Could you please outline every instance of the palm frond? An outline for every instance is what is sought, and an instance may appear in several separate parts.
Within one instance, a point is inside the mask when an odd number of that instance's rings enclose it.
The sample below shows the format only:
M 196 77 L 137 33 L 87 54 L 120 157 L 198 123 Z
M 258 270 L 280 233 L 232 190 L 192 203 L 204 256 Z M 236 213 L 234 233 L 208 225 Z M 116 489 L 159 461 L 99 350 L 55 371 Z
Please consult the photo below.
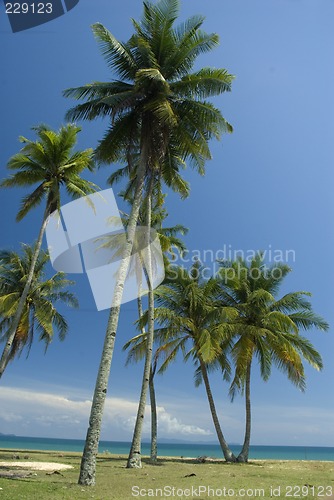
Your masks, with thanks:
M 136 72 L 136 66 L 131 53 L 126 46 L 120 42 L 100 23 L 97 23 L 92 26 L 93 33 L 99 44 L 102 54 L 110 68 L 117 71 L 118 75 L 122 78 L 129 79 L 133 79 Z

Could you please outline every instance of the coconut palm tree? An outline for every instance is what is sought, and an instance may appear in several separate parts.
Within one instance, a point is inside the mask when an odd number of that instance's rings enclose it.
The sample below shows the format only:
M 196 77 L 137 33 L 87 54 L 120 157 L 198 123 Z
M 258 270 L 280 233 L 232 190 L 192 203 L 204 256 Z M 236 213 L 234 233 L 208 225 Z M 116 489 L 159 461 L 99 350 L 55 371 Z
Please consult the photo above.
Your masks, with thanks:
M 154 383 L 154 376 L 156 371 L 157 361 L 156 357 L 152 360 L 152 353 L 148 354 L 148 335 L 143 325 L 141 328 L 141 334 L 136 336 L 126 343 L 123 348 L 124 350 L 129 349 L 127 364 L 131 361 L 138 361 L 145 358 L 145 364 L 141 394 L 131 448 L 128 460 L 130 467 L 133 459 L 133 450 L 139 450 L 139 455 L 141 452 L 141 447 L 142 427 L 145 414 L 147 388 L 149 389 L 150 395 L 151 417 L 151 462 L 156 462 L 157 458 L 157 420 L 156 401 Z M 185 245 L 177 236 L 178 232 L 185 236 L 188 230 L 184 226 L 180 225 L 174 227 L 162 228 L 162 222 L 167 216 L 167 212 L 161 205 L 161 200 L 158 199 L 152 212 L 152 226 L 157 232 L 159 239 L 165 262 L 165 269 L 168 274 L 169 263 L 167 255 L 172 253 L 175 257 L 175 250 L 182 256 L 186 249 Z M 143 314 L 142 299 L 138 296 L 138 313 L 140 319 Z M 152 339 L 149 345 L 150 351 L 153 347 L 153 333 Z M 149 302 L 154 309 L 154 295 L 152 300 Z M 143 219 L 147 221 L 144 209 Z M 149 293 L 153 295 L 153 290 L 149 289 Z
M 66 190 L 68 195 L 73 198 L 84 196 L 95 191 L 97 186 L 92 183 L 81 178 L 81 174 L 85 169 L 93 170 L 93 149 L 88 149 L 81 151 L 73 152 L 77 139 L 77 134 L 81 129 L 75 125 L 70 124 L 60 127 L 58 133 L 43 125 L 33 128 L 38 138 L 35 142 L 20 136 L 20 142 L 24 144 L 21 150 L 10 159 L 7 165 L 8 169 L 15 172 L 1 182 L 1 187 L 24 187 L 37 185 L 33 192 L 23 198 L 21 206 L 16 218 L 18 222 L 25 217 L 30 211 L 45 200 L 45 206 L 42 222 L 26 282 L 6 336 L 6 342 L 0 362 L 0 379 L 6 367 L 18 326 L 20 322 L 33 277 L 36 264 L 41 247 L 44 233 L 51 213 L 60 208 L 60 193 L 63 186 Z
M 205 99 L 230 90 L 233 77 L 224 69 L 204 68 L 198 71 L 191 72 L 197 57 L 218 45 L 218 35 L 207 34 L 200 29 L 204 18 L 195 15 L 177 28 L 173 27 L 179 13 L 179 0 L 161 0 L 155 4 L 145 1 L 143 18 L 140 22 L 133 21 L 134 33 L 126 43 L 119 42 L 102 24 L 94 24 L 93 30 L 109 68 L 119 79 L 103 83 L 97 82 L 65 91 L 65 96 L 85 101 L 70 110 L 67 116 L 74 120 L 81 119 L 93 120 L 99 117 L 108 117 L 111 121 L 110 127 L 97 147 L 96 156 L 99 161 L 107 163 L 123 160 L 127 163 L 126 169 L 135 186 L 135 192 L 127 232 L 127 241 L 119 268 L 112 305 L 120 303 L 133 244 L 145 181 L 150 177 L 150 172 L 163 173 L 164 182 L 171 181 L 188 161 L 203 174 L 205 161 L 211 157 L 208 144 L 211 138 L 219 138 L 222 132 L 230 132 L 232 128 L 223 117 L 220 111 Z M 79 480 L 80 484 L 91 485 L 95 483 L 96 460 L 100 431 L 120 308 L 116 305 L 111 310 L 95 390 Z M 132 158 L 139 153 L 139 161 L 132 164 Z
M 152 366 L 152 352 L 154 328 L 151 328 L 151 334 L 149 342 L 147 333 L 142 326 L 142 333 L 138 336 L 142 341 L 139 355 L 139 346 L 136 347 L 139 360 L 145 358 L 142 386 L 133 438 L 128 460 L 129 467 L 141 467 L 141 439 L 143 422 L 145 414 L 147 392 L 150 391 L 151 407 L 151 425 L 152 429 L 151 452 L 151 462 L 157 461 L 157 446 L 156 441 L 157 423 L 154 386 L 153 379 L 155 370 Z M 163 254 L 165 271 L 168 275 L 169 263 L 168 254 L 170 258 L 175 258 L 176 251 L 182 256 L 186 249 L 184 244 L 178 236 L 178 232 L 184 236 L 188 231 L 182 224 L 174 227 L 163 228 L 162 224 L 168 215 L 163 205 L 165 196 L 159 191 L 159 184 L 155 183 L 156 188 L 152 194 L 154 201 L 153 209 L 149 210 L 147 196 L 141 207 L 137 225 L 142 226 L 147 222 L 147 213 L 152 213 L 152 221 L 149 222 L 157 234 Z M 151 317 L 154 317 L 154 299 L 153 292 L 146 267 L 146 261 L 142 254 L 142 238 L 140 233 L 138 238 L 135 238 L 134 245 L 132 263 L 129 273 L 136 273 L 138 288 L 138 314 L 140 319 L 143 313 L 142 300 L 142 275 L 143 269 L 148 287 L 148 292 L 151 305 Z M 98 238 L 102 243 L 100 247 L 111 251 L 112 259 L 120 259 L 123 250 L 124 240 L 123 234 Z M 127 202 L 132 203 L 131 189 L 129 188 L 120 194 Z M 121 219 L 123 226 L 128 227 L 129 215 L 123 212 Z M 152 265 L 155 265 L 155 256 L 154 251 L 151 257 Z M 137 228 L 141 232 L 142 227 Z M 149 246 L 146 241 L 145 247 Z
M 279 288 L 290 269 L 287 265 L 276 263 L 267 267 L 260 252 L 250 262 L 240 259 L 230 263 L 224 263 L 220 271 L 220 295 L 223 306 L 234 309 L 238 314 L 226 331 L 227 338 L 234 344 L 230 351 L 235 368 L 234 376 L 230 388 L 230 393 L 232 400 L 238 390 L 244 393 L 246 409 L 246 426 L 243 447 L 237 459 L 240 463 L 248 461 L 251 432 L 251 399 L 250 395 L 251 377 L 251 369 L 254 357 L 258 360 L 262 378 L 266 381 L 270 376 L 272 365 L 287 374 L 289 380 L 301 390 L 305 390 L 305 374 L 302 360 L 304 359 L 317 370 L 322 370 L 322 361 L 320 355 L 307 338 L 300 335 L 300 330 L 308 330 L 314 328 L 325 331 L 330 327 L 322 318 L 313 312 L 311 304 L 306 298 L 312 294 L 305 292 L 291 292 L 277 299 Z
M 149 375 L 149 388 L 150 398 L 151 420 L 151 440 L 150 461 L 154 464 L 157 460 L 157 433 L 158 427 L 156 403 L 156 398 L 154 380 L 157 367 L 157 358 L 154 354 Z M 123 346 L 123 350 L 129 350 L 127 356 L 126 365 L 132 362 L 139 362 L 146 358 L 147 348 L 147 335 L 145 327 L 142 325 L 140 334 L 132 338 Z M 138 315 L 142 318 L 144 310 L 140 309 L 141 301 L 138 304 Z
M 7 360 L 12 360 L 21 354 L 24 347 L 28 348 L 28 356 L 36 331 L 40 341 L 45 342 L 47 348 L 54 335 L 54 330 L 57 330 L 61 341 L 65 338 L 68 328 L 66 320 L 56 309 L 56 304 L 61 302 L 73 307 L 77 307 L 77 301 L 74 296 L 65 289 L 74 282 L 67 280 L 64 273 L 58 272 L 50 278 L 46 278 L 46 266 L 49 261 L 49 256 L 47 252 L 41 251 L 37 257 L 32 280 L 24 305 L 23 310 Z M 22 256 L 13 251 L 0 250 L 0 341 L 6 342 L 8 334 L 8 327 L 11 323 L 16 311 L 28 278 L 32 261 L 34 257 L 35 249 L 27 245 L 22 245 Z
M 150 254 L 151 250 L 149 237 L 145 245 L 148 255 L 143 267 L 148 285 L 148 327 L 145 341 L 146 347 L 145 359 L 141 391 L 133 437 L 127 463 L 127 468 L 141 467 L 141 448 L 142 432 L 145 413 L 147 394 L 148 390 L 150 391 L 151 405 L 152 427 L 151 454 L 152 461 L 156 461 L 157 451 L 157 420 L 153 379 L 155 370 L 152 366 L 152 360 L 154 337 L 154 292 L 152 284 L 152 274 L 154 262 L 154 253 Z M 146 202 L 143 206 L 143 218 L 147 225 L 147 235 L 150 235 L 151 226 L 157 231 L 166 269 L 166 252 L 170 251 L 173 243 L 178 246 L 178 249 L 181 253 L 185 248 L 182 242 L 174 236 L 176 231 L 170 228 L 166 230 L 162 229 L 162 221 L 167 217 L 167 213 L 162 207 L 164 197 L 158 194 L 153 192 L 154 182 L 153 176 L 150 181 L 150 184 Z M 142 307 L 141 296 L 138 299 L 138 307 L 139 319 L 142 315 Z M 187 230 L 182 226 L 178 225 L 178 229 L 182 234 L 186 234 Z M 155 202 L 152 210 L 152 202 L 153 194 Z M 158 187 L 160 183 L 156 183 Z
M 206 281 L 202 276 L 202 265 L 196 261 L 190 270 L 174 265 L 166 282 L 155 291 L 156 299 L 158 306 L 155 310 L 156 321 L 160 326 L 155 332 L 158 347 L 158 358 L 163 360 L 158 372 L 162 374 L 181 351 L 185 361 L 192 359 L 196 368 L 195 375 L 195 382 L 197 386 L 203 379 L 206 391 L 214 425 L 220 445 L 226 461 L 233 462 L 237 460 L 226 441 L 220 425 L 209 381 L 208 370 L 220 368 L 225 379 L 229 380 L 230 366 L 224 352 L 230 345 L 226 345 L 225 334 L 227 320 L 232 321 L 236 314 L 232 308 L 222 308 L 217 298 L 219 291 L 219 285 L 214 277 Z M 146 314 L 144 314 L 142 322 L 146 321 Z

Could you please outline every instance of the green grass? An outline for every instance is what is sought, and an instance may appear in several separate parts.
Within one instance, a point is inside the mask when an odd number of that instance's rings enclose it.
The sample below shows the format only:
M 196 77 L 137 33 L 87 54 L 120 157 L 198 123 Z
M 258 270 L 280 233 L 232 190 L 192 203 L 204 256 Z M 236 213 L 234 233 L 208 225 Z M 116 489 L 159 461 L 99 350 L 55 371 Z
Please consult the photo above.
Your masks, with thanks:
M 202 499 L 233 498 L 275 498 L 271 493 L 271 488 L 275 488 L 276 498 L 286 498 L 325 499 L 334 498 L 334 469 L 334 462 L 302 461 L 253 461 L 247 464 L 206 463 L 202 464 L 184 459 L 161 458 L 157 465 L 150 465 L 146 459 L 143 460 L 143 469 L 125 469 L 126 457 L 102 454 L 98 458 L 96 487 L 82 487 L 77 484 L 80 464 L 80 453 L 43 452 L 0 450 L 0 461 L 12 460 L 14 455 L 19 455 L 21 460 L 58 462 L 73 465 L 74 469 L 62 472 L 63 475 L 50 475 L 42 471 L 36 471 L 36 475 L 23 479 L 10 479 L 0 478 L 0 499 L 13 500 L 84 499 L 107 500 L 112 499 L 116 500 L 138 498 L 175 498 L 179 499 L 194 498 Z M 200 486 L 213 488 L 210 492 L 199 491 Z M 163 496 L 159 490 L 166 487 L 171 487 L 165 491 L 169 496 Z M 139 495 L 132 496 L 132 487 L 137 487 L 133 492 Z M 187 490 L 183 496 L 181 491 Z M 29 459 L 23 458 L 29 455 Z M 280 486 L 280 492 L 276 489 Z M 190 488 L 194 488 L 193 494 Z

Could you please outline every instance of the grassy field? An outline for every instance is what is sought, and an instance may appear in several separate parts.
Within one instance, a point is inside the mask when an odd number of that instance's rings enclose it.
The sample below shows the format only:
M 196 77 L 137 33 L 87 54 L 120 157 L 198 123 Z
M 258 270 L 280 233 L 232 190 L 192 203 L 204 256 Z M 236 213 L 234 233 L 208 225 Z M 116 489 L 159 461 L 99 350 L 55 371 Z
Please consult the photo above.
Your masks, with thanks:
M 61 472 L 61 475 L 37 471 L 27 478 L 18 479 L 0 478 L 0 499 L 13 500 L 84 499 L 107 500 L 112 499 L 157 498 L 198 499 L 237 498 L 284 498 L 327 499 L 334 498 L 334 462 L 300 461 L 254 461 L 247 464 L 227 464 L 220 462 L 195 463 L 192 459 L 161 458 L 157 465 L 151 465 L 144 459 L 143 469 L 131 470 L 125 468 L 125 457 L 103 454 L 98 457 L 97 482 L 96 487 L 82 487 L 77 484 L 80 462 L 80 454 L 74 453 L 20 451 L 15 453 L 11 450 L 0 450 L 0 461 L 10 461 L 17 455 L 24 461 L 58 462 L 71 465 L 73 469 Z M 6 472 L 4 468 L 0 468 L 0 475 Z

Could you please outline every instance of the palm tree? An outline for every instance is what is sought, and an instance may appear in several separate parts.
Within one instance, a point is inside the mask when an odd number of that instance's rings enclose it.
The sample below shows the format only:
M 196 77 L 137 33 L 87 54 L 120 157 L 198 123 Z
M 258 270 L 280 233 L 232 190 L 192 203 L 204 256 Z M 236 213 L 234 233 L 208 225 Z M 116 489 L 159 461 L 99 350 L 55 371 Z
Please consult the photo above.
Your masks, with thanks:
M 128 467 L 141 467 L 141 437 L 146 405 L 147 392 L 150 391 L 152 424 L 151 457 L 152 462 L 156 461 L 157 455 L 156 435 L 157 429 L 157 424 L 154 386 L 153 379 L 152 354 L 154 326 L 153 320 L 151 330 L 147 334 L 143 326 L 142 333 L 139 337 L 143 339 L 141 353 L 138 359 L 145 358 L 145 362 L 141 392 L 131 447 L 128 460 Z M 152 214 L 152 218 L 149 223 L 157 233 L 163 254 L 165 270 L 168 274 L 169 262 L 167 253 L 175 257 L 175 250 L 181 255 L 185 252 L 186 248 L 182 241 L 177 237 L 178 233 L 185 235 L 188 231 L 182 224 L 174 227 L 163 228 L 162 224 L 168 215 L 163 205 L 165 196 L 160 192 L 158 183 L 155 183 L 156 188 L 152 194 L 154 201 L 153 209 L 149 209 L 148 196 L 141 207 L 138 220 L 139 226 L 144 225 L 148 220 L 147 213 Z M 140 319 L 143 313 L 142 300 L 142 270 L 144 270 L 145 278 L 148 285 L 148 291 L 151 317 L 154 318 L 154 300 L 153 291 L 146 266 L 147 261 L 152 262 L 152 266 L 156 266 L 154 251 L 150 259 L 144 259 L 142 252 L 143 239 L 141 235 L 141 228 L 139 227 L 139 236 L 135 238 L 134 243 L 132 264 L 129 273 L 136 273 L 138 288 L 138 314 Z M 122 254 L 124 242 L 123 234 L 98 238 L 102 243 L 100 248 L 106 248 L 112 251 L 112 260 L 119 259 Z M 119 194 L 128 202 L 132 204 L 131 185 L 126 190 Z M 121 219 L 123 225 L 127 227 L 129 220 L 129 215 L 123 212 Z M 145 248 L 149 246 L 149 242 L 145 242 Z M 112 224 L 114 218 L 110 218 Z
M 322 361 L 320 356 L 308 339 L 300 335 L 300 330 L 307 330 L 314 328 L 325 331 L 329 328 L 328 324 L 319 316 L 314 313 L 310 302 L 305 297 L 312 295 L 307 292 L 291 292 L 278 299 L 276 298 L 279 288 L 290 269 L 287 265 L 277 263 L 270 266 L 265 265 L 262 254 L 258 253 L 249 263 L 241 259 L 230 263 L 223 263 L 220 273 L 220 295 L 223 306 L 235 309 L 237 316 L 226 331 L 228 339 L 233 343 L 230 353 L 235 366 L 235 372 L 230 389 L 230 393 L 232 400 L 239 389 L 245 395 L 246 415 L 246 424 L 244 441 L 242 449 L 236 460 L 247 463 L 248 459 L 251 433 L 251 400 L 250 396 L 251 374 L 251 368 L 254 356 L 258 359 L 262 378 L 266 381 L 270 376 L 272 364 L 282 371 L 286 373 L 290 381 L 300 389 L 305 391 L 305 376 L 302 357 L 317 370 L 322 370 Z
M 151 420 L 151 440 L 150 461 L 155 464 L 157 460 L 157 433 L 158 427 L 156 403 L 156 398 L 154 380 L 157 367 L 157 356 L 153 354 L 153 359 L 149 375 L 149 388 L 150 398 Z M 136 362 L 141 361 L 146 358 L 147 350 L 147 335 L 145 327 L 141 325 L 141 333 L 132 338 L 123 346 L 123 350 L 129 350 L 127 355 L 126 366 L 131 362 Z M 139 317 L 143 317 L 143 311 L 141 308 L 141 300 L 138 303 L 138 313 Z
M 73 295 L 65 289 L 74 283 L 65 278 L 65 273 L 59 272 L 46 280 L 45 275 L 45 268 L 50 259 L 47 252 L 41 251 L 37 257 L 32 280 L 24 305 L 23 311 L 9 353 L 8 360 L 12 360 L 21 354 L 24 347 L 28 348 L 28 356 L 36 331 L 40 341 L 45 342 L 47 348 L 54 335 L 55 328 L 61 341 L 65 338 L 68 328 L 65 318 L 56 310 L 55 303 L 62 302 L 73 307 L 78 307 L 77 301 Z M 15 314 L 29 274 L 32 260 L 34 256 L 35 249 L 27 245 L 22 245 L 22 256 L 13 251 L 0 250 L 0 341 L 7 341 L 8 328 Z
M 111 118 L 111 124 L 96 150 L 96 156 L 99 161 L 108 163 L 122 160 L 127 162 L 126 171 L 136 187 L 127 232 L 127 241 L 119 268 L 112 304 L 120 304 L 126 275 L 133 244 L 145 181 L 150 178 L 150 172 L 154 172 L 167 183 L 177 177 L 179 170 L 183 168 L 187 160 L 203 175 L 205 161 L 211 157 L 208 143 L 212 137 L 220 138 L 222 132 L 231 132 L 232 128 L 223 117 L 220 111 L 205 99 L 230 90 L 233 77 L 224 69 L 204 68 L 190 74 L 198 55 L 209 51 L 218 44 L 218 36 L 201 31 L 202 17 L 196 15 L 175 29 L 174 25 L 179 13 L 179 0 L 160 0 L 157 4 L 144 3 L 144 15 L 140 22 L 133 21 L 134 33 L 126 43 L 120 43 L 102 24 L 94 24 L 93 31 L 109 67 L 120 79 L 105 83 L 97 82 L 65 91 L 65 96 L 86 101 L 70 110 L 67 116 L 74 120 L 81 119 L 95 120 L 98 116 Z M 94 395 L 79 480 L 80 484 L 95 485 L 96 458 L 102 418 L 118 321 L 120 305 L 111 309 Z M 139 155 L 139 162 L 132 162 L 135 155 Z
M 152 282 L 153 276 L 154 254 L 151 255 L 150 238 L 150 233 L 151 227 L 157 230 L 159 239 L 165 262 L 166 268 L 166 252 L 171 250 L 172 243 L 177 244 L 180 251 L 184 251 L 184 246 L 180 240 L 174 236 L 175 232 L 171 229 L 167 230 L 162 230 L 162 221 L 167 217 L 167 213 L 162 207 L 164 198 L 159 191 L 160 184 L 151 175 L 146 202 L 142 207 L 143 217 L 147 226 L 146 231 L 147 239 L 145 247 L 148 254 L 145 263 L 143 267 L 148 285 L 148 327 L 146 337 L 146 351 L 141 391 L 133 437 L 127 463 L 127 468 L 139 468 L 142 466 L 141 459 L 141 448 L 142 432 L 145 413 L 147 393 L 150 389 L 152 425 L 152 430 L 151 453 L 152 461 L 156 461 L 157 451 L 157 441 L 156 437 L 157 427 L 157 420 L 153 379 L 152 359 L 154 338 L 154 292 Z M 140 296 L 138 299 L 138 307 L 139 319 L 142 315 L 142 304 Z M 178 226 L 179 231 L 184 234 L 188 231 L 182 226 Z M 153 196 L 155 202 L 152 209 Z M 154 192 L 154 187 L 158 188 Z
M 134 337 L 123 346 L 124 350 L 129 349 L 127 360 L 127 364 L 131 361 L 138 361 L 145 358 L 145 364 L 141 394 L 131 448 L 128 460 L 128 467 L 132 465 L 134 461 L 134 450 L 140 450 L 137 454 L 136 466 L 140 465 L 142 427 L 145 414 L 147 385 L 150 393 L 151 419 L 151 462 L 157 462 L 157 420 L 156 401 L 154 383 L 154 376 L 156 371 L 157 361 L 155 357 L 152 363 L 152 355 L 148 354 L 148 335 L 145 330 L 144 326 L 141 326 L 141 334 Z M 167 216 L 167 212 L 161 205 L 161 201 L 159 197 L 152 211 L 152 227 L 157 231 L 165 262 L 165 268 L 168 274 L 169 263 L 167 253 L 178 251 L 182 256 L 186 249 L 184 243 L 177 236 L 178 232 L 184 235 L 189 231 L 183 226 L 178 224 L 174 227 L 162 228 L 162 222 Z M 142 299 L 138 297 L 138 315 L 140 319 L 143 314 Z M 153 334 L 149 346 L 150 351 L 153 346 Z M 152 300 L 149 302 L 154 309 L 154 295 Z M 142 216 L 144 220 L 147 220 L 144 212 Z M 153 295 L 153 290 L 149 288 L 149 293 Z
M 6 368 L 14 339 L 19 325 L 33 278 L 35 268 L 50 214 L 60 209 L 60 190 L 63 185 L 70 197 L 75 198 L 83 196 L 95 191 L 96 186 L 92 183 L 81 178 L 81 173 L 86 169 L 93 170 L 92 149 L 77 152 L 73 151 L 77 138 L 77 134 L 81 129 L 75 125 L 69 124 L 61 127 L 58 133 L 43 125 L 33 128 L 38 138 L 35 142 L 20 136 L 20 140 L 24 145 L 20 152 L 14 155 L 9 161 L 7 166 L 10 170 L 16 172 L 1 182 L 1 187 L 23 187 L 37 185 L 34 191 L 23 198 L 21 206 L 16 218 L 18 222 L 44 200 L 46 201 L 42 222 L 26 282 L 6 336 L 7 340 L 0 361 L 0 378 Z
M 159 306 L 155 311 L 156 320 L 160 327 L 155 333 L 159 347 L 158 351 L 159 359 L 164 359 L 158 372 L 162 374 L 181 351 L 185 360 L 192 359 L 196 368 L 195 379 L 197 386 L 203 379 L 213 420 L 219 442 L 226 461 L 233 462 L 237 459 L 230 449 L 223 434 L 219 421 L 209 381 L 208 370 L 220 368 L 225 379 L 229 379 L 230 369 L 228 361 L 225 357 L 226 343 L 224 338 L 227 320 L 231 320 L 236 316 L 233 308 L 222 308 L 216 298 L 219 291 L 219 285 L 215 277 L 205 281 L 202 276 L 202 267 L 197 261 L 189 270 L 174 265 L 170 277 L 155 292 L 157 302 Z M 145 313 L 142 321 L 146 320 Z

